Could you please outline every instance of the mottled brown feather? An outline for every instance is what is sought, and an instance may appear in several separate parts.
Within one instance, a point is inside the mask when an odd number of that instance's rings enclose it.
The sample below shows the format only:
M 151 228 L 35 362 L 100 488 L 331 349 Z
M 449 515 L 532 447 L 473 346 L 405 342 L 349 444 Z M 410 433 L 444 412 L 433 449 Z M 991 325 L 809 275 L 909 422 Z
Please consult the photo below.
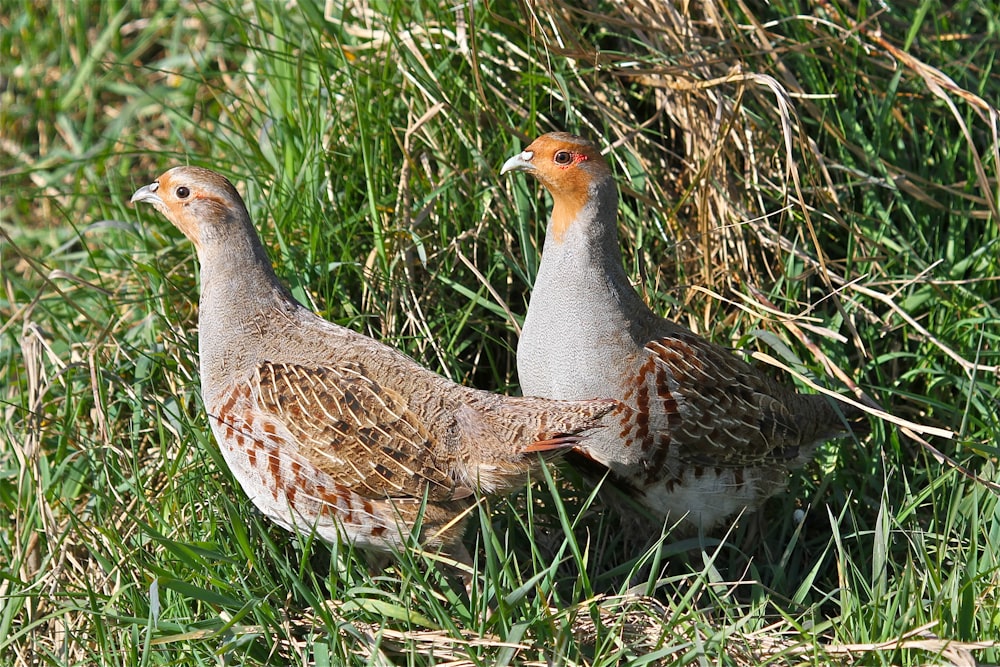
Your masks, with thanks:
M 364 366 L 349 363 L 339 368 L 328 364 L 319 368 L 307 368 L 298 365 L 266 363 L 258 367 L 259 409 L 283 421 L 298 443 L 307 462 L 363 495 L 375 497 L 422 497 L 426 492 L 428 499 L 435 501 L 452 499 L 456 490 L 446 462 L 438 460 L 431 436 L 397 393 L 380 385 L 366 375 Z

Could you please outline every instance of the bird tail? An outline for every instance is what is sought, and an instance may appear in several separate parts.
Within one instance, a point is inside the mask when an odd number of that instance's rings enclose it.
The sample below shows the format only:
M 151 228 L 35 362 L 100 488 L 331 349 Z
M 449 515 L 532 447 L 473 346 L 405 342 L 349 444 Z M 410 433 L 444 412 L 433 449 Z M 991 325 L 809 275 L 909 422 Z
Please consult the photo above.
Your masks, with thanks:
M 862 410 L 853 405 L 846 404 L 838 402 L 838 407 L 846 425 L 850 432 L 854 437 L 861 438 L 871 434 L 871 424 L 869 416 Z
M 594 399 L 582 401 L 552 401 L 553 407 L 557 407 L 549 417 L 537 439 L 522 450 L 525 453 L 543 453 L 556 452 L 577 447 L 580 443 L 584 442 L 590 433 L 605 426 L 601 419 L 621 405 L 618 401 L 610 399 Z
M 806 395 L 818 409 L 823 410 L 827 415 L 825 419 L 816 419 L 817 432 L 812 439 L 818 443 L 827 440 L 851 436 L 858 438 L 863 438 L 871 432 L 871 425 L 867 414 L 856 406 L 819 395 Z
M 470 487 L 489 493 L 514 488 L 524 483 L 526 476 L 540 462 L 534 453 L 541 453 L 546 459 L 557 457 L 576 446 L 593 430 L 601 427 L 601 418 L 620 404 L 614 400 L 563 401 L 533 397 L 510 397 L 479 392 L 472 395 L 477 404 L 463 406 L 454 413 L 468 450 L 463 466 L 456 466 L 455 476 Z
M 538 440 L 523 449 L 523 453 L 542 453 L 558 451 L 567 448 L 574 447 L 586 438 L 581 435 L 559 434 L 553 437 L 542 440 Z

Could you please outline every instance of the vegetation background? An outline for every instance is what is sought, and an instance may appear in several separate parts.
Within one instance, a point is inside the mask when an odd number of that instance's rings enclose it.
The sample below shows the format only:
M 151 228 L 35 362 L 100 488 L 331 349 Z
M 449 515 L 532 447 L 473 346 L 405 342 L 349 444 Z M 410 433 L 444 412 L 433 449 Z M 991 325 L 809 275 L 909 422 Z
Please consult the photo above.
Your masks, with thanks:
M 0 2 L 0 665 L 354 664 L 367 665 L 983 664 L 1000 662 L 1000 509 L 997 498 L 1000 315 L 998 181 L 1000 6 L 996 2 L 717 0 L 411 2 L 407 0 Z M 243 193 L 279 273 L 301 300 L 333 320 L 395 345 L 458 382 L 515 393 L 514 349 L 550 204 L 533 182 L 498 176 L 499 165 L 535 135 L 555 128 L 590 135 L 606 147 L 623 192 L 621 227 L 625 265 L 653 307 L 716 341 L 766 354 L 812 382 L 845 394 L 855 385 L 910 429 L 875 419 L 870 439 L 828 444 L 784 493 L 722 535 L 697 543 L 639 533 L 569 475 L 554 470 L 520 495 L 486 502 L 467 541 L 479 558 L 478 586 L 469 596 L 445 580 L 434 560 L 415 552 L 383 568 L 280 530 L 257 515 L 222 463 L 201 410 L 196 365 L 196 263 L 193 250 L 163 218 L 127 205 L 130 194 L 173 165 L 191 163 L 223 171 Z

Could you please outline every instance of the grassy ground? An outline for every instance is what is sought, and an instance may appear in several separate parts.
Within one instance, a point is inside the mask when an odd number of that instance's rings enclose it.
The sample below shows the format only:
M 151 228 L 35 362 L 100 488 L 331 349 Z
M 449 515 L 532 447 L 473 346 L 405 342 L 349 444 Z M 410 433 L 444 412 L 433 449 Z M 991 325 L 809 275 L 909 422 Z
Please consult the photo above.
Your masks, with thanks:
M 997 501 L 1000 311 L 997 193 L 1000 5 L 993 3 L 701 3 L 684 15 L 662 0 L 608 4 L 347 2 L 0 2 L 0 411 L 0 663 L 16 665 L 123 664 L 607 665 L 628 664 L 974 664 L 1000 661 L 1000 512 Z M 498 166 L 536 133 L 564 128 L 602 139 L 621 184 L 623 249 L 627 267 L 656 308 L 710 337 L 779 358 L 803 378 L 845 394 L 854 384 L 910 428 L 876 420 L 869 440 L 832 444 L 758 515 L 737 522 L 724 541 L 647 540 L 566 475 L 543 479 L 511 499 L 490 499 L 467 541 L 479 560 L 478 588 L 469 599 L 419 553 L 384 569 L 275 528 L 256 514 L 225 469 L 201 412 L 196 363 L 196 264 L 192 248 L 159 216 L 127 206 L 128 195 L 173 164 L 192 163 L 224 171 L 242 191 L 280 274 L 300 299 L 333 320 L 391 343 L 458 382 L 516 392 L 513 352 L 549 204 L 531 182 L 498 178 Z

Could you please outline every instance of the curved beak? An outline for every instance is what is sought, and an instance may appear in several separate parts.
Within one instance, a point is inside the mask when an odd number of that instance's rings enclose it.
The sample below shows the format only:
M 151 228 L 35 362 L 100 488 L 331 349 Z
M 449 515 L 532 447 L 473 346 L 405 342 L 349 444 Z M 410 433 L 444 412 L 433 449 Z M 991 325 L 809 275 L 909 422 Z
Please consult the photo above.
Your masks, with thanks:
M 531 161 L 534 156 L 533 151 L 523 151 L 523 152 L 508 159 L 501 168 L 500 173 L 502 175 L 512 171 L 533 171 L 535 168 Z
M 159 182 L 153 182 L 151 185 L 144 186 L 136 191 L 130 199 L 130 203 L 146 202 L 158 206 L 162 206 L 164 202 L 157 193 L 159 186 Z

